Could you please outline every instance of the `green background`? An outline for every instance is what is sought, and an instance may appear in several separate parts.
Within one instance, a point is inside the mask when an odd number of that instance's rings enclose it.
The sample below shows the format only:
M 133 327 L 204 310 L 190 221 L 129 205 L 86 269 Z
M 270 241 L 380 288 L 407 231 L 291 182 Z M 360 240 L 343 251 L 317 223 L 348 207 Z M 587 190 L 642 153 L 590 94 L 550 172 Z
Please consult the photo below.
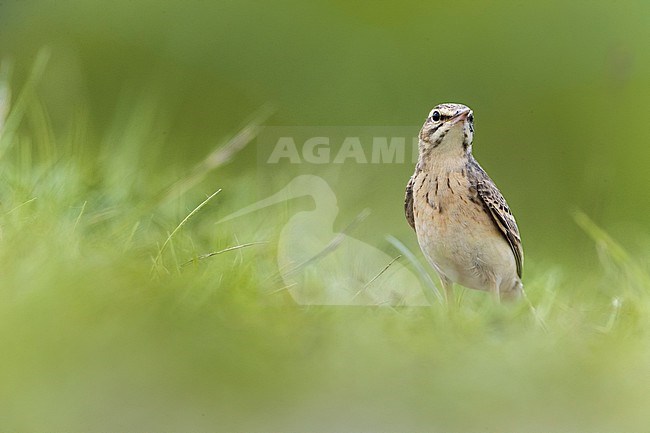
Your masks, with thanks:
M 433 104 L 449 101 L 464 102 L 476 111 L 475 154 L 499 185 L 517 214 L 528 255 L 538 260 L 582 256 L 584 245 L 570 217 L 570 210 L 581 209 L 629 242 L 646 241 L 650 201 L 647 190 L 647 167 L 650 163 L 650 133 L 643 123 L 650 114 L 650 53 L 646 47 L 650 34 L 648 2 L 550 2 L 538 3 L 507 1 L 463 2 L 309 2 L 191 1 L 39 2 L 3 2 L 0 11 L 0 46 L 4 55 L 15 58 L 17 80 L 31 64 L 36 50 L 46 45 L 53 50 L 43 94 L 54 122 L 64 128 L 76 103 L 88 105 L 95 132 L 100 134 L 128 102 L 125 97 L 148 91 L 156 93 L 156 106 L 171 119 L 157 132 L 165 137 L 152 152 L 164 167 L 172 161 L 187 165 L 200 160 L 223 136 L 236 131 L 257 108 L 270 102 L 277 111 L 267 124 L 308 126 L 317 125 L 411 125 L 418 128 Z M 398 203 L 412 168 L 402 165 L 381 174 L 369 173 L 384 195 L 371 195 L 365 206 L 378 209 L 378 200 L 385 204 L 391 226 L 383 231 L 406 234 Z M 232 174 L 257 169 L 253 153 L 241 155 Z M 216 186 L 223 187 L 236 180 L 230 173 Z

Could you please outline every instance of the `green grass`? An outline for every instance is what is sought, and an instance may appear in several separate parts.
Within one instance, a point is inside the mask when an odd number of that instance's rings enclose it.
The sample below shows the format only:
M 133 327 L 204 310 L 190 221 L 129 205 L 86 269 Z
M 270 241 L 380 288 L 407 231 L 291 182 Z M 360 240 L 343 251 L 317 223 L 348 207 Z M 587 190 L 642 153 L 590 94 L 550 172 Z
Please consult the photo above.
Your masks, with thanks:
M 572 270 L 571 264 L 552 268 L 529 260 L 524 281 L 535 316 L 527 303 L 499 306 L 483 293 L 463 291 L 459 308 L 319 307 L 297 307 L 272 277 L 276 270 L 275 243 L 283 217 L 270 211 L 234 229 L 214 222 L 251 202 L 255 179 L 249 173 L 233 179 L 201 181 L 190 168 L 159 169 L 147 158 L 152 114 L 146 101 L 121 118 L 106 137 L 92 138 L 81 112 L 68 135 L 56 135 L 35 95 L 33 81 L 28 81 L 6 118 L 0 163 L 0 431 L 131 432 L 159 431 L 318 432 L 366 431 L 379 432 L 642 432 L 650 423 L 650 280 L 646 265 L 650 250 L 632 255 L 582 213 L 574 218 L 593 240 L 602 261 L 588 273 Z M 37 61 L 32 80 L 37 80 L 41 65 Z

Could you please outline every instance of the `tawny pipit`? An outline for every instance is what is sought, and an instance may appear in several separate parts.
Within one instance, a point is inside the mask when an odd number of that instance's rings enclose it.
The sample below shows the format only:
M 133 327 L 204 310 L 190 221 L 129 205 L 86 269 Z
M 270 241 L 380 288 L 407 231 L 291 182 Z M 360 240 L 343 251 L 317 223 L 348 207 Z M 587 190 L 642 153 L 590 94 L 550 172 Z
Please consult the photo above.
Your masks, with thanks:
M 522 292 L 521 280 L 523 260 L 523 251 L 517 224 L 504 198 L 496 186 L 472 155 L 473 128 L 473 112 L 465 105 L 448 103 L 436 106 L 430 113 L 419 134 L 419 156 L 415 171 L 406 188 L 405 211 L 407 220 L 416 233 L 419 244 L 426 258 L 439 275 L 449 303 L 453 295 L 452 286 L 455 282 L 471 289 L 490 291 L 498 298 L 517 298 Z

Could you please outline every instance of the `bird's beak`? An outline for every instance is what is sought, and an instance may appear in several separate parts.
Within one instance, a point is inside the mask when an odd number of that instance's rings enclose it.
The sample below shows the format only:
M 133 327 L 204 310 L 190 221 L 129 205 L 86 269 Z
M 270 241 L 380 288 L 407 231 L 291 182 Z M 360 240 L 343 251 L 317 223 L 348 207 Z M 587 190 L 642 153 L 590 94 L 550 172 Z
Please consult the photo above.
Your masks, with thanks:
M 455 124 L 462 121 L 466 120 L 470 113 L 471 113 L 471 109 L 467 108 L 465 109 L 460 111 L 455 114 L 450 120 L 452 124 Z

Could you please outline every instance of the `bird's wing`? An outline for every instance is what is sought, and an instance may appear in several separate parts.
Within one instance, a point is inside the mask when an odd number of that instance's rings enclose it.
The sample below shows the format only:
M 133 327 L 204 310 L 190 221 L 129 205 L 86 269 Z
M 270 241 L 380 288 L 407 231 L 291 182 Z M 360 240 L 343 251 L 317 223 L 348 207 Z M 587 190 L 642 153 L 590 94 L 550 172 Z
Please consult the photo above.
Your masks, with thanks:
M 508 242 L 515 258 L 518 275 L 521 279 L 523 267 L 523 250 L 519 231 L 514 217 L 505 199 L 494 183 L 476 161 L 472 161 L 472 166 L 476 175 L 476 187 L 478 195 L 490 213 L 494 221 Z
M 415 230 L 414 216 L 413 207 L 413 192 L 414 176 L 412 176 L 407 185 L 405 195 L 405 203 L 404 201 L 405 214 L 407 221 L 411 227 Z

